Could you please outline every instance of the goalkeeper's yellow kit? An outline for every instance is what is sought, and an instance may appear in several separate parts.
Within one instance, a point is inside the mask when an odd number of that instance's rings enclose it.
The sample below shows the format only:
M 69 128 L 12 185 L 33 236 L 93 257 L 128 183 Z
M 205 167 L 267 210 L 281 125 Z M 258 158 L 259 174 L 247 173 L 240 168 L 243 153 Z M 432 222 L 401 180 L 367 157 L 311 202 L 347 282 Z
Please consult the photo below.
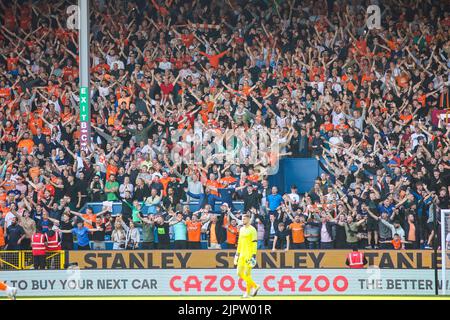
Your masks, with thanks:
M 237 269 L 238 276 L 243 279 L 246 283 L 246 290 L 248 294 L 252 287 L 256 287 L 256 283 L 252 280 L 251 275 L 252 266 L 250 265 L 250 261 L 257 252 L 257 232 L 255 228 L 251 225 L 241 227 L 239 231 L 237 254 L 239 254 Z

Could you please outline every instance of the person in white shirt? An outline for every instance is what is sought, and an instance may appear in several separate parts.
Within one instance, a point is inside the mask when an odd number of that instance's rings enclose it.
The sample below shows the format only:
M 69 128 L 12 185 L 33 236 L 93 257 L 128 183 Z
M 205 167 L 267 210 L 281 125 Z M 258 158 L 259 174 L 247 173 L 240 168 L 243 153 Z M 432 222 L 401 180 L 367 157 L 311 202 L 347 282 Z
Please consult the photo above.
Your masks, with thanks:
M 345 114 L 342 110 L 340 105 L 338 103 L 332 112 L 332 123 L 335 127 L 336 126 L 340 124 L 340 119 L 345 119 Z
M 297 187 L 298 186 L 294 185 L 292 186 L 291 187 L 291 193 L 289 194 L 288 195 L 291 202 L 291 204 L 296 204 L 297 206 L 300 201 L 300 197 L 298 193 Z
M 161 62 L 159 63 L 158 68 L 165 71 L 167 70 L 171 70 L 172 68 L 172 63 L 169 61 L 164 57 L 163 57 Z
M 341 136 L 339 136 L 337 131 L 333 131 L 333 135 L 332 136 L 329 140 L 330 145 L 331 149 L 330 151 L 333 153 L 336 153 L 338 150 L 335 146 L 343 144 L 343 140 Z
M 105 56 L 106 62 L 110 67 L 111 68 L 113 67 L 113 63 L 118 60 L 117 56 L 114 49 L 111 49 L 109 53 Z
M 118 69 L 121 70 L 125 69 L 125 65 L 124 65 L 123 61 L 122 61 L 118 59 L 115 61 L 114 61 L 111 67 L 111 69 L 114 69 L 114 65 L 117 65 Z

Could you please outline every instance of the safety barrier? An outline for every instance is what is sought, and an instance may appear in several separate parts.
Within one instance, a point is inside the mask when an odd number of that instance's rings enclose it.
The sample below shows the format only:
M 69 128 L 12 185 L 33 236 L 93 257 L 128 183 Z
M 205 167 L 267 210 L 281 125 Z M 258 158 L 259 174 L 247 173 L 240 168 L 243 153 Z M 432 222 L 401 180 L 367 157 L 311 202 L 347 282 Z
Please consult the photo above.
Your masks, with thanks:
M 21 270 L 27 270 L 34 269 L 33 258 L 32 251 L 0 251 L 0 270 L 4 271 Z M 65 269 L 66 259 L 66 251 L 56 251 L 54 252 L 48 252 L 46 255 L 46 265 L 47 269 Z
M 23 265 L 22 263 L 23 261 L 21 257 L 23 252 L 19 251 L 0 251 L 0 270 L 4 271 L 5 270 L 21 270 Z

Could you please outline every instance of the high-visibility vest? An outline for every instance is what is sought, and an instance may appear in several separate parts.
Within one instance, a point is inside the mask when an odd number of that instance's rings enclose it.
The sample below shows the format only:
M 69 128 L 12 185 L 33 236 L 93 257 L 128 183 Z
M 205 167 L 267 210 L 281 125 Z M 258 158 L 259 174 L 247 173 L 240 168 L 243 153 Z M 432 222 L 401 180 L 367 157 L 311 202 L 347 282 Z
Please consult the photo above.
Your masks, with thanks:
M 32 254 L 36 256 L 39 255 L 45 255 L 46 253 L 45 239 L 44 234 L 40 233 L 34 233 L 32 237 L 31 248 L 32 246 Z
M 352 268 L 363 268 L 364 266 L 364 254 L 360 252 L 353 252 L 349 253 L 347 258 L 349 262 L 349 267 Z
M 47 241 L 47 250 L 50 251 L 60 251 L 61 249 L 61 240 L 59 234 L 60 233 L 56 231 L 53 236 L 48 236 L 48 234 L 45 234 Z

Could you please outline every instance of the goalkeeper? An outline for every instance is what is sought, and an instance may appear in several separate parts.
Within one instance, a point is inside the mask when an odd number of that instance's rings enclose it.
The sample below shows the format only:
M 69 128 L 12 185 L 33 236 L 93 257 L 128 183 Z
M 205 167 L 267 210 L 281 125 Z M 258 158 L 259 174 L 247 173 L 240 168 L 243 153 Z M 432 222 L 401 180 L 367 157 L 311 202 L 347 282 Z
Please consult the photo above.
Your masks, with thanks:
M 246 285 L 246 291 L 243 296 L 243 298 L 247 298 L 250 296 L 256 296 L 260 287 L 253 280 L 251 276 L 251 271 L 256 265 L 257 239 L 257 231 L 251 224 L 251 217 L 246 213 L 242 218 L 243 225 L 239 231 L 238 245 L 237 252 L 234 259 L 234 264 L 237 265 L 237 272 L 239 277 L 245 281 Z

